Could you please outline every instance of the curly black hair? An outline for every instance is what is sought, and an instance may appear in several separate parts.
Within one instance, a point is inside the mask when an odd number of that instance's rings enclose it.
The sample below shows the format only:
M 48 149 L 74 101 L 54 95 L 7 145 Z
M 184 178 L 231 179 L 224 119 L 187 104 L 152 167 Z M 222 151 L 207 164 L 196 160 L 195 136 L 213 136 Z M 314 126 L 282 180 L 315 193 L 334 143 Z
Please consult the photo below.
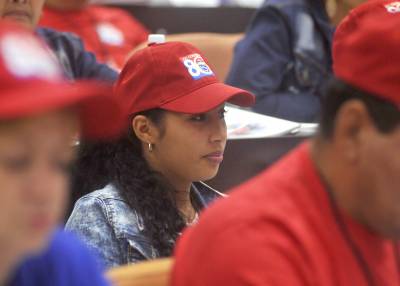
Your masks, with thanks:
M 140 215 L 143 220 L 144 228 L 144 235 L 149 239 L 151 244 L 158 252 L 161 257 L 170 256 L 177 236 L 185 226 L 185 220 L 176 205 L 174 188 L 167 182 L 161 174 L 151 169 L 143 156 L 142 143 L 136 136 L 132 128 L 128 128 L 127 134 L 115 142 L 107 143 L 96 143 L 82 142 L 78 154 L 78 159 L 72 180 L 73 200 L 77 199 L 83 195 L 112 183 L 121 193 L 130 207 Z M 162 120 L 166 111 L 154 109 L 139 114 L 146 116 L 162 130 Z

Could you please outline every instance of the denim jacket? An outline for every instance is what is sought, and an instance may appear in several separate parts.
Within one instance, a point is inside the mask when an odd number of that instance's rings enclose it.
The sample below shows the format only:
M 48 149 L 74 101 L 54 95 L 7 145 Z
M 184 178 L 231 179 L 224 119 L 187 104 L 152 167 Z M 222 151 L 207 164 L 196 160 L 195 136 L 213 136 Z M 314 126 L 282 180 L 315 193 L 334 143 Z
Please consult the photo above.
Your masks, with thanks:
M 98 63 L 95 56 L 93 53 L 86 51 L 82 42 L 79 37 L 71 33 L 63 32 L 59 32 L 52 29 L 44 28 L 38 28 L 35 33 L 46 42 L 62 66 L 65 77 L 72 80 L 77 79 L 94 79 L 107 82 L 112 83 L 117 79 L 118 73 L 104 64 Z
M 130 208 L 120 193 L 111 183 L 104 188 L 90 193 L 80 198 L 76 203 L 73 211 L 66 224 L 66 229 L 73 231 L 91 247 L 95 250 L 102 260 L 107 268 L 159 257 L 157 250 L 152 246 L 147 237 L 143 234 L 144 226 L 140 214 Z M 214 200 L 225 195 L 214 190 L 202 182 L 197 182 L 192 184 L 191 192 L 193 205 L 198 212 Z
M 257 112 L 296 121 L 307 122 L 313 122 L 317 120 L 320 111 L 321 87 L 331 73 L 331 45 L 333 30 L 326 12 L 323 0 L 266 0 L 263 5 L 257 12 L 252 20 L 244 38 L 237 44 L 231 69 L 227 78 L 227 83 L 249 90 L 256 95 L 256 103 L 253 108 Z

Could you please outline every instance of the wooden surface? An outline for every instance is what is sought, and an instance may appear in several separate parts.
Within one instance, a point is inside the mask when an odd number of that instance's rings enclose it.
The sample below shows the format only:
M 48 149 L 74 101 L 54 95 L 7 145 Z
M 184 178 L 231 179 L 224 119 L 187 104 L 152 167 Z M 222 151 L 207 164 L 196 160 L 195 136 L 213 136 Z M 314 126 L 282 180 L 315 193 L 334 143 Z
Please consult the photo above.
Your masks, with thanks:
M 169 258 L 159 259 L 144 262 L 136 264 L 127 265 L 118 267 L 111 269 L 107 272 L 107 276 L 115 286 L 167 286 L 169 282 L 171 269 L 173 260 Z

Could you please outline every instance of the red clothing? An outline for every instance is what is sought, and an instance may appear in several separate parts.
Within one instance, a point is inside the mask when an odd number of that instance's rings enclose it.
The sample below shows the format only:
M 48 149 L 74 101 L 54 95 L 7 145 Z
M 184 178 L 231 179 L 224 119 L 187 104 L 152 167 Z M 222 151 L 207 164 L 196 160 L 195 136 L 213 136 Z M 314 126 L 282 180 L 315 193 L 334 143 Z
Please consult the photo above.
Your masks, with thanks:
M 303 144 L 270 169 L 241 186 L 228 198 L 215 203 L 201 215 L 199 223 L 186 231 L 178 242 L 176 250 L 176 263 L 173 270 L 172 286 L 254 285 L 279 286 L 314 285 L 333 286 L 343 285 L 350 286 L 360 286 L 367 285 L 366 275 L 340 229 L 333 212 L 333 206 L 310 157 L 309 144 Z M 341 211 L 340 216 L 349 231 L 351 238 L 367 263 L 376 285 L 399 285 L 400 280 L 396 258 L 398 244 L 381 238 L 370 232 Z
M 121 69 L 125 63 L 128 53 L 139 44 L 147 40 L 148 30 L 128 13 L 123 10 L 118 8 L 104 7 L 92 5 L 88 5 L 84 9 L 73 11 L 64 11 L 52 9 L 45 7 L 39 25 L 62 31 L 72 32 L 81 37 L 85 45 L 86 49 L 94 53 L 99 61 L 108 64 L 117 69 Z

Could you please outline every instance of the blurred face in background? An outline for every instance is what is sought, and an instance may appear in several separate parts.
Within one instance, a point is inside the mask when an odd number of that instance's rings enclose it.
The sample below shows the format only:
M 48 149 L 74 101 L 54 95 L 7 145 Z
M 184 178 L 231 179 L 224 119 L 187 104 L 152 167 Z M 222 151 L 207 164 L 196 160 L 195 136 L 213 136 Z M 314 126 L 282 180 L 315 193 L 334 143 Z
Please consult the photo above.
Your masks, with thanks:
M 400 113 L 395 105 L 390 109 L 384 109 L 381 104 L 375 111 L 370 111 L 365 103 L 359 99 L 350 99 L 341 105 L 334 120 L 335 125 L 332 137 L 325 148 L 331 155 L 325 160 L 323 171 L 332 190 L 335 198 L 339 206 L 359 222 L 363 224 L 370 230 L 386 238 L 400 239 L 400 157 L 398 152 L 400 148 Z M 371 116 L 372 112 L 379 114 L 390 129 L 384 131 L 378 127 L 376 120 Z
M 18 22 L 22 24 L 31 29 L 34 29 L 39 21 L 44 3 L 45 0 L 0 0 L 0 15 L 2 19 L 6 19 Z
M 360 220 L 370 227 L 373 230 L 389 238 L 396 239 L 400 239 L 400 156 L 398 152 L 400 149 L 400 126 L 388 133 L 379 132 L 372 124 L 370 128 L 365 130 L 360 137 L 361 142 L 358 152 L 358 169 L 359 179 L 357 208 Z
M 74 151 L 70 140 L 78 130 L 78 120 L 72 112 L 61 111 L 24 119 L 4 122 L 0 122 L 0 243 L 8 248 L 26 254 L 40 251 L 47 243 L 51 233 L 63 215 L 65 205 L 68 197 L 69 177 L 69 169 L 74 157 Z

